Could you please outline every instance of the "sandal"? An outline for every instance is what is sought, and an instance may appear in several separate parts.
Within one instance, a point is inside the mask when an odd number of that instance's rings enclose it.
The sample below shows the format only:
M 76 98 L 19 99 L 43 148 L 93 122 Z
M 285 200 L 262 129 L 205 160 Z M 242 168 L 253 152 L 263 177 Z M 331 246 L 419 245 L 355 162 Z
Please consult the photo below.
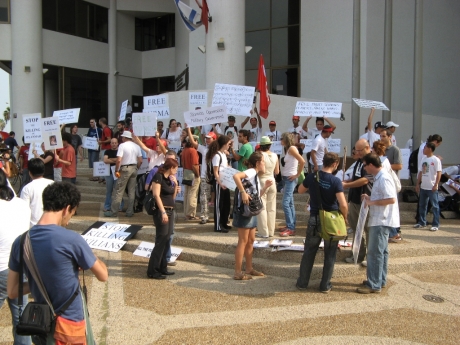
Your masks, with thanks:
M 249 272 L 245 272 L 246 275 L 255 276 L 264 276 L 264 273 L 258 271 L 254 269 L 253 269 Z
M 199 217 L 191 217 L 187 216 L 186 219 L 186 220 L 191 221 L 201 220 L 200 219 Z
M 242 273 L 238 273 L 234 275 L 233 279 L 236 280 L 248 280 L 252 279 L 252 276 L 248 275 L 244 274 L 246 273 L 240 272 Z

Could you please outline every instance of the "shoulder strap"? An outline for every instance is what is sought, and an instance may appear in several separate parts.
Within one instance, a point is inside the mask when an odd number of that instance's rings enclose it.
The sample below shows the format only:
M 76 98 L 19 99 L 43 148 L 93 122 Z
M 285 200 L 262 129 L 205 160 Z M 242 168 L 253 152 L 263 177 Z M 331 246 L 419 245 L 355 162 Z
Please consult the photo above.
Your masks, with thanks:
M 317 190 L 319 201 L 319 209 L 322 210 L 323 210 L 322 199 L 320 190 L 319 179 L 319 171 L 317 171 L 316 174 L 316 180 Z
M 21 316 L 22 312 L 21 313 L 22 308 L 23 298 L 20 297 L 24 295 L 23 290 L 23 279 L 24 269 L 23 271 L 24 260 L 23 255 L 24 251 L 23 246 L 24 248 L 24 243 L 25 237 L 28 232 L 28 230 L 21 235 L 20 241 L 19 256 L 20 267 L 19 268 L 19 273 L 18 277 L 19 281 L 18 288 L 18 297 L 17 301 L 19 308 L 19 313 Z

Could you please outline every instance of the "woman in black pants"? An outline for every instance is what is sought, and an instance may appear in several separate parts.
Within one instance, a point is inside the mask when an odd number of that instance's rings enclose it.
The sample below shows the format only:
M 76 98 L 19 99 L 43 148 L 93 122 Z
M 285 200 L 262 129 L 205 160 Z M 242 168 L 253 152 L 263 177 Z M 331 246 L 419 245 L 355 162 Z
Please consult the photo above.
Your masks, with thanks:
M 231 204 L 230 203 L 230 191 L 221 183 L 220 176 L 220 171 L 228 166 L 228 160 L 225 152 L 229 150 L 230 137 L 223 135 L 209 145 L 209 149 L 206 155 L 206 160 L 207 164 L 212 163 L 214 178 L 215 176 L 215 196 L 214 219 L 214 231 L 228 233 L 228 230 L 232 227 L 227 225 L 230 213 Z
M 176 195 L 180 187 L 175 177 L 178 169 L 178 164 L 176 160 L 168 158 L 158 172 L 152 179 L 151 189 L 156 202 L 156 209 L 153 216 L 153 221 L 156 228 L 155 246 L 152 252 L 148 265 L 147 276 L 153 279 L 165 279 L 167 275 L 171 275 L 175 272 L 168 272 L 167 267 L 167 261 L 166 256 L 170 246 L 170 237 L 173 232 L 174 222 L 174 206 Z

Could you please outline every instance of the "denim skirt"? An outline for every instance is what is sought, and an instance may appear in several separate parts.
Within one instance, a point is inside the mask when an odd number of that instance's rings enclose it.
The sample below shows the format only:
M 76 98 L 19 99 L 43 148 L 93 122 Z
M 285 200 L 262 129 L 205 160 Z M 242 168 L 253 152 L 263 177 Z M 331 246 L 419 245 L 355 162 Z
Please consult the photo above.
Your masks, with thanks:
M 239 212 L 234 209 L 233 216 L 233 220 L 232 224 L 234 227 L 241 228 L 245 228 L 249 229 L 257 227 L 257 216 L 246 217 L 242 216 Z

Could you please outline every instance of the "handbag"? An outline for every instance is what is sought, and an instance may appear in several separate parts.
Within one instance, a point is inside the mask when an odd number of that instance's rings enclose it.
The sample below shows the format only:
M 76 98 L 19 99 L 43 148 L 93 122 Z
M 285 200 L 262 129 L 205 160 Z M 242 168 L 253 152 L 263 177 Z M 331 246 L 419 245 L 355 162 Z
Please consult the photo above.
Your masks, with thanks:
M 319 181 L 319 170 L 316 172 L 317 190 L 319 201 L 319 211 L 321 226 L 321 231 L 320 236 L 326 241 L 338 241 L 343 240 L 347 238 L 347 232 L 345 220 L 343 216 L 340 212 L 336 210 L 332 211 L 327 211 L 323 209 L 322 199 L 320 190 Z
M 191 186 L 193 185 L 193 181 L 195 177 L 195 176 L 192 170 L 183 168 L 183 175 L 182 184 L 189 186 Z
M 147 192 L 143 201 L 143 205 L 145 210 L 148 215 L 153 215 L 155 210 L 156 210 L 156 201 L 152 191 L 151 190 L 151 186 L 153 181 L 151 181 Z
M 244 217 L 251 217 L 260 214 L 264 207 L 263 203 L 260 197 L 258 187 L 258 179 L 256 174 L 255 181 L 256 187 L 254 187 L 250 181 L 246 180 L 242 180 L 243 187 L 248 195 L 251 197 L 248 204 L 244 204 L 242 201 L 240 192 L 238 188 L 236 188 L 235 193 L 236 193 L 235 198 L 238 202 L 238 206 L 237 208 L 240 214 Z

